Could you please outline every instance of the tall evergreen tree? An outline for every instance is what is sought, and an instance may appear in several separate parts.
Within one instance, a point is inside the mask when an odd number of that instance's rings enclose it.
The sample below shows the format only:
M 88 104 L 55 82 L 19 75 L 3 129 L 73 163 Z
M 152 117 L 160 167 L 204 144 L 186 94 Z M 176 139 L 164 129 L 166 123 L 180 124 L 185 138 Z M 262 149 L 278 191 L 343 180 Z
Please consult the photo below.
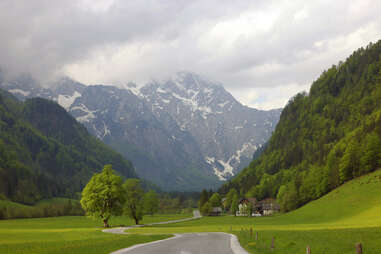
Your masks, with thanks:
M 223 205 L 225 205 L 225 209 L 230 210 L 231 205 L 234 195 L 238 195 L 238 193 L 235 188 L 231 188 L 226 196 L 225 204 Z
M 208 200 L 209 199 L 209 195 L 206 189 L 203 189 L 200 196 L 199 205 L 199 209 L 201 209 Z

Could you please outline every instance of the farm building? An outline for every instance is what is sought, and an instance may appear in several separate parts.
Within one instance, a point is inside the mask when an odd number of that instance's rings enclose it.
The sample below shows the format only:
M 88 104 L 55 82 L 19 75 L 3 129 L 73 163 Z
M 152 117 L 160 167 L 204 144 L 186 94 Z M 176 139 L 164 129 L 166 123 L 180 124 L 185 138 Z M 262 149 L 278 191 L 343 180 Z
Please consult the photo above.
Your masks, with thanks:
M 239 200 L 238 210 L 235 216 L 248 216 L 251 211 L 251 216 L 268 216 L 280 211 L 280 207 L 276 200 L 274 199 L 269 198 L 264 200 L 259 201 L 258 202 L 256 198 L 243 198 Z

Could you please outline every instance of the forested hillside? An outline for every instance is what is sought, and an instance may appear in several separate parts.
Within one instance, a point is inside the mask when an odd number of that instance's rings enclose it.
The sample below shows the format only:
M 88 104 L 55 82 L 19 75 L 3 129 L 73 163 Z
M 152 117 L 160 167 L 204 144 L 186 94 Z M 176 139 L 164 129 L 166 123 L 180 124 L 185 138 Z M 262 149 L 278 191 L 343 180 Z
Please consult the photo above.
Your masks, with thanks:
M 32 204 L 41 199 L 59 196 L 74 197 L 83 188 L 94 172 L 101 170 L 105 164 L 111 164 L 123 177 L 136 177 L 133 166 L 120 155 L 109 148 L 100 141 L 88 133 L 86 129 L 55 102 L 39 98 L 31 99 L 23 103 L 18 101 L 10 94 L 0 89 L 0 199 L 7 199 L 17 202 L 28 204 Z
M 333 66 L 322 74 L 312 85 L 309 94 L 301 93 L 292 98 L 282 112 L 279 123 L 262 155 L 256 159 L 233 180 L 221 188 L 220 192 L 226 192 L 231 188 L 236 188 L 243 195 L 260 199 L 268 197 L 277 197 L 284 211 L 289 211 L 319 197 L 349 180 L 372 171 L 381 166 L 381 41 L 356 50 L 346 61 Z

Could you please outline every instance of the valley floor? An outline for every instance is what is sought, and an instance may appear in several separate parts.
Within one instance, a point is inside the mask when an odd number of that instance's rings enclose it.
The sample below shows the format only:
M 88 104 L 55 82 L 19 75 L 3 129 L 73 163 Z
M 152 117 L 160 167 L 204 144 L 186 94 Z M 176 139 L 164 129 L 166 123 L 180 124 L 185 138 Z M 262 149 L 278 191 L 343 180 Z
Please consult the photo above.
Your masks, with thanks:
M 17 254 L 32 253 L 45 254 L 52 253 L 61 254 L 68 253 L 72 254 L 78 253 L 82 254 L 91 253 L 108 253 L 137 244 L 168 238 L 170 234 L 152 235 L 123 235 L 107 234 L 102 232 L 102 223 L 83 216 L 66 216 L 64 217 L 59 217 L 28 219 L 0 220 L 0 254 Z M 169 215 L 163 215 L 145 216 L 142 223 L 150 223 L 164 221 L 174 220 L 191 217 L 191 214 L 171 214 Z M 123 217 L 111 218 L 110 224 L 114 226 L 129 225 L 133 225 L 133 223 L 129 218 Z
M 0 220 L 0 253 L 107 253 L 136 244 L 168 238 L 175 233 L 210 232 L 225 232 L 237 235 L 242 246 L 250 252 L 258 254 L 265 253 L 281 254 L 292 253 L 306 253 L 307 244 L 311 247 L 311 253 L 339 254 L 350 254 L 355 253 L 355 243 L 362 243 L 364 253 L 381 253 L 381 169 L 371 174 L 356 179 L 347 183 L 318 200 L 314 201 L 295 211 L 270 217 L 261 217 L 249 218 L 229 216 L 211 217 L 204 217 L 197 220 L 181 222 L 172 224 L 165 224 L 129 229 L 127 235 L 108 234 L 101 232 L 100 223 L 81 216 L 75 217 L 63 217 L 36 219 Z M 180 219 L 192 215 L 146 216 L 142 223 L 147 224 L 160 221 Z M 131 221 L 123 217 L 112 220 L 111 225 L 132 225 Z M 269 247 L 274 237 L 274 251 Z M 254 239 L 258 231 L 258 240 Z
M 230 216 L 212 217 L 204 217 L 199 220 L 173 224 L 132 229 L 127 232 L 141 234 L 165 234 L 199 232 L 224 232 L 236 234 L 242 246 L 250 252 L 258 254 L 263 253 L 305 253 L 308 244 L 311 248 L 312 253 L 340 254 L 355 253 L 355 243 L 362 243 L 364 253 L 381 253 L 381 169 L 371 174 L 356 179 L 347 183 L 318 200 L 314 201 L 303 207 L 290 213 L 271 217 L 265 217 L 247 218 Z M 273 236 L 274 238 L 274 250 L 270 249 Z M 255 240 L 255 236 L 258 231 L 258 240 Z M 254 232 L 250 235 L 250 227 Z

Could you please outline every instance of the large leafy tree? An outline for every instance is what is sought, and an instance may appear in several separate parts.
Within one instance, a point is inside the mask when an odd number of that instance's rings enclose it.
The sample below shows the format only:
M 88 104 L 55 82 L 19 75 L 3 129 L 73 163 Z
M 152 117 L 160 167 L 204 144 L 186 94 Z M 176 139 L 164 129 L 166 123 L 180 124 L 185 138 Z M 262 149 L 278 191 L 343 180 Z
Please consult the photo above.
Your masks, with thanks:
M 211 207 L 220 207 L 221 205 L 221 199 L 220 195 L 216 192 L 217 193 L 214 193 L 211 197 L 208 202 L 213 206 Z
M 124 209 L 124 213 L 128 215 L 130 218 L 134 220 L 136 224 L 139 224 L 139 222 L 143 217 L 143 197 L 144 193 L 142 187 L 141 187 L 139 179 L 127 179 L 125 183 L 124 182 L 123 187 L 126 192 L 126 201 Z
M 155 191 L 152 190 L 144 194 L 143 203 L 145 213 L 150 214 L 151 216 L 158 211 L 159 205 L 159 200 Z
M 122 185 L 122 181 L 121 177 L 117 176 L 112 169 L 112 165 L 105 165 L 101 173 L 95 174 L 93 176 L 85 187 L 82 193 L 82 198 L 80 202 L 87 215 L 94 218 L 100 218 L 103 222 L 105 227 L 109 227 L 108 221 L 112 215 L 113 216 L 121 215 L 123 211 L 123 205 L 125 201 L 125 191 Z
M 207 203 L 204 203 L 200 210 L 202 215 L 207 216 L 208 216 L 212 213 L 213 209 L 213 207 L 211 203 L 209 202 L 205 202 Z

